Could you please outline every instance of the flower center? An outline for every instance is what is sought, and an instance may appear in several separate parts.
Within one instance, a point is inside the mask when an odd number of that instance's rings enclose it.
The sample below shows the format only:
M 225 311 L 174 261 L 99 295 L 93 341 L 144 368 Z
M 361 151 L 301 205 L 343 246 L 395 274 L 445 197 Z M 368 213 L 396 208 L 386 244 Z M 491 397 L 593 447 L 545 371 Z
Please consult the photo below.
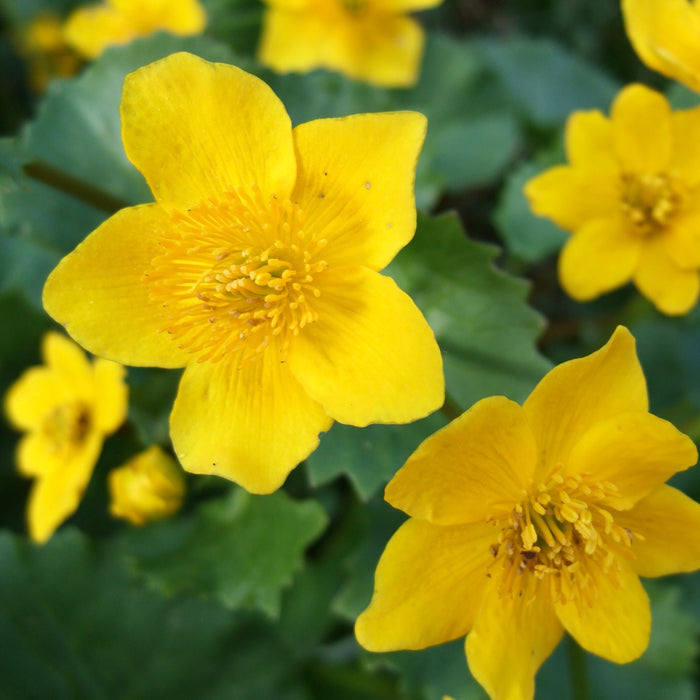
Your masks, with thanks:
M 167 320 L 163 330 L 172 336 L 180 348 L 196 356 L 197 361 L 217 361 L 243 353 L 238 362 L 243 363 L 259 355 L 276 339 L 282 356 L 286 355 L 290 340 L 306 326 L 319 318 L 312 302 L 321 295 L 317 280 L 328 264 L 318 255 L 327 242 L 304 232 L 302 212 L 294 202 L 272 198 L 266 201 L 256 187 L 250 191 L 237 190 L 226 194 L 221 200 L 208 199 L 185 212 L 177 212 L 171 215 L 176 229 L 161 238 L 162 253 L 154 258 L 145 276 L 152 300 L 160 304 Z
M 368 2 L 367 0 L 340 0 L 342 6 L 344 10 L 348 13 L 353 16 L 357 16 L 363 13 L 366 8 L 367 8 Z
M 546 483 L 540 485 L 530 493 L 525 501 L 516 505 L 509 517 L 496 523 L 501 527 L 497 542 L 492 545 L 490 551 L 494 558 L 490 568 L 499 567 L 505 569 L 499 593 L 503 596 L 515 597 L 531 592 L 531 585 L 534 580 L 544 580 L 548 582 L 553 602 L 573 602 L 582 610 L 584 605 L 590 607 L 595 601 L 598 593 L 595 583 L 588 572 L 588 564 L 597 568 L 619 585 L 619 554 L 632 558 L 631 545 L 634 537 L 642 537 L 616 524 L 610 511 L 600 503 L 616 493 L 618 489 L 611 483 L 587 484 L 579 477 L 565 477 L 555 472 Z
M 621 176 L 622 209 L 639 235 L 646 236 L 656 233 L 667 226 L 678 211 L 682 204 L 682 195 L 677 178 L 668 174 L 640 175 L 625 173 Z
M 77 447 L 82 443 L 90 427 L 90 414 L 87 406 L 80 401 L 62 403 L 55 407 L 46 417 L 43 424 L 43 431 L 49 442 L 54 452 L 65 452 Z

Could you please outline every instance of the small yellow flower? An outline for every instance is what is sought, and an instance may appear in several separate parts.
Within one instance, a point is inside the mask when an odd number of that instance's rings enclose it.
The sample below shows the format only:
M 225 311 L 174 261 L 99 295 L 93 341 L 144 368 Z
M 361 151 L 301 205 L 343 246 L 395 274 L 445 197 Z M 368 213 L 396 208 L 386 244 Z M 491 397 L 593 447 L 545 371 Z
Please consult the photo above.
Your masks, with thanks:
M 435 337 L 417 308 L 391 279 L 378 273 L 414 235 L 416 217 L 413 186 L 416 161 L 427 129 L 424 116 L 409 112 L 360 115 L 314 121 L 292 128 L 284 107 L 267 85 L 238 68 L 179 53 L 140 69 L 126 77 L 122 99 L 123 138 L 127 155 L 147 179 L 157 202 L 121 210 L 96 230 L 50 274 L 44 290 L 44 307 L 83 345 L 97 354 L 137 366 L 185 367 L 169 426 L 177 457 L 188 472 L 224 475 L 255 493 L 270 493 L 282 484 L 290 470 L 313 451 L 333 420 L 354 425 L 409 422 L 436 410 L 445 398 L 441 358 Z
M 185 491 L 185 482 L 182 472 L 174 460 L 155 444 L 134 457 L 122 466 L 109 473 L 110 511 L 115 517 L 123 518 L 137 526 L 173 515 L 181 507 Z
M 417 81 L 424 44 L 424 34 L 421 26 L 405 13 L 438 6 L 442 0 L 264 0 L 268 6 L 264 18 L 259 55 L 261 62 L 280 72 L 299 71 L 304 72 L 321 67 L 339 71 L 352 78 L 387 87 L 411 86 Z
M 622 0 L 622 8 L 627 34 L 640 59 L 650 68 L 683 83 L 693 90 L 700 92 L 700 3 L 684 0 Z
M 424 648 L 466 635 L 466 655 L 472 673 L 494 700 L 530 700 L 534 695 L 534 675 L 567 630 L 583 648 L 617 663 L 629 662 L 645 651 L 650 635 L 650 607 L 638 576 L 653 577 L 700 568 L 700 505 L 664 483 L 673 474 L 694 464 L 698 454 L 693 442 L 667 422 L 648 413 L 646 386 L 630 332 L 620 326 L 606 345 L 589 356 L 561 364 L 545 376 L 522 406 L 501 396 L 486 398 L 422 443 L 386 488 L 385 499 L 411 516 L 389 542 L 377 568 L 373 601 L 357 620 L 356 635 L 361 644 L 372 651 Z
M 105 0 L 105 2 L 76 9 L 67 20 L 64 30 L 66 41 L 83 56 L 89 59 L 98 58 L 108 46 L 128 43 L 138 37 L 147 36 L 161 30 L 183 36 L 199 34 L 205 29 L 207 17 L 199 0 Z
M 566 243 L 559 260 L 559 275 L 562 286 L 570 296 L 579 301 L 587 301 L 630 281 L 661 311 L 670 315 L 685 314 L 696 304 L 700 285 L 700 108 L 673 112 L 662 95 L 636 83 L 623 89 L 613 103 L 610 120 L 597 111 L 577 112 L 570 117 L 566 129 L 566 143 L 569 165 L 551 168 L 527 183 L 525 193 L 535 214 L 549 218 L 574 234 Z
M 24 475 L 35 479 L 29 501 L 27 515 L 30 536 L 37 542 L 42 543 L 48 540 L 59 525 L 76 510 L 99 456 L 105 436 L 115 431 L 125 419 L 127 408 L 127 387 L 124 381 L 125 369 L 114 362 L 98 359 L 91 363 L 74 343 L 58 333 L 48 332 L 42 341 L 42 354 L 45 365 L 29 368 L 9 390 L 5 398 L 5 411 L 11 423 L 17 428 L 27 432 L 18 445 L 17 460 L 19 471 Z

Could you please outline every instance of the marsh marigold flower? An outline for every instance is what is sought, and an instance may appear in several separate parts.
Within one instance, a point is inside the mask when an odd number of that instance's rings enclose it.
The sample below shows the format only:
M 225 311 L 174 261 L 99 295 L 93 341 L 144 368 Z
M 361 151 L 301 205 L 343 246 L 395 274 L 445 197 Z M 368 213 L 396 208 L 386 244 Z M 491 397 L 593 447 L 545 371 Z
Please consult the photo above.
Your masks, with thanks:
M 154 445 L 132 458 L 124 465 L 111 471 L 108 478 L 110 497 L 110 512 L 116 517 L 125 519 L 137 526 L 171 516 L 180 509 L 185 494 L 185 483 L 183 474 L 176 462 L 159 447 Z
M 127 75 L 122 98 L 122 134 L 127 155 L 147 179 L 157 202 L 121 210 L 97 229 L 51 273 L 44 290 L 44 308 L 93 353 L 134 365 L 185 368 L 171 416 L 170 430 L 177 457 L 187 471 L 225 476 L 258 494 L 278 489 L 291 469 L 312 452 L 334 419 L 355 426 L 412 421 L 439 408 L 445 395 L 440 352 L 432 332 L 412 300 L 380 271 L 413 236 L 415 227 L 414 171 L 427 123 L 422 115 L 409 112 L 359 115 L 309 122 L 293 128 L 282 104 L 265 83 L 233 66 L 211 63 L 181 52 Z
M 438 6 L 442 0 L 264 0 L 268 6 L 264 18 L 259 54 L 261 62 L 280 72 L 300 71 L 304 72 L 321 67 L 338 71 L 354 79 L 388 87 L 411 86 L 417 81 L 424 44 L 424 34 L 420 25 L 406 13 Z
M 547 217 L 573 234 L 564 246 L 558 265 L 560 281 L 566 292 L 576 300 L 587 301 L 630 281 L 662 312 L 673 315 L 686 313 L 696 304 L 700 285 L 700 108 L 673 112 L 662 95 L 636 83 L 623 89 L 613 103 L 610 120 L 597 111 L 577 112 L 570 117 L 566 129 L 566 145 L 569 165 L 551 168 L 527 183 L 525 193 L 534 212 Z
M 602 350 L 555 367 L 540 382 L 522 406 L 501 396 L 486 398 L 422 443 L 385 489 L 388 502 L 412 516 L 390 540 L 377 568 L 373 601 L 357 620 L 356 633 L 361 644 L 371 650 L 419 649 L 466 635 L 466 654 L 471 671 L 493 699 L 528 700 L 534 696 L 534 675 L 567 630 L 583 648 L 619 664 L 637 658 L 647 647 L 650 631 L 650 604 L 639 579 L 700 568 L 700 505 L 664 483 L 671 475 L 696 463 L 696 446 L 668 422 L 649 414 L 645 382 L 630 333 L 620 326 Z
M 85 58 L 94 59 L 101 55 L 108 46 L 128 43 L 138 37 L 147 36 L 158 31 L 163 31 L 182 36 L 200 34 L 206 26 L 206 15 L 199 0 L 106 0 L 102 3 L 77 8 L 67 20 L 64 31 L 66 41 Z
M 82 351 L 70 340 L 55 332 L 48 332 L 41 343 L 44 365 L 30 368 L 9 389 L 5 398 L 5 411 L 11 423 L 17 428 L 28 433 L 19 442 L 16 458 L 19 471 L 24 475 L 35 479 L 28 504 L 27 517 L 30 535 L 35 541 L 42 543 L 49 539 L 58 526 L 76 510 L 100 454 L 105 436 L 115 431 L 125 419 L 127 408 L 127 387 L 124 381 L 125 369 L 116 363 L 101 359 L 89 362 Z
M 700 92 L 700 5 L 697 1 L 683 0 L 622 0 L 622 7 L 627 35 L 639 57 L 648 67 L 683 83 L 693 90 Z

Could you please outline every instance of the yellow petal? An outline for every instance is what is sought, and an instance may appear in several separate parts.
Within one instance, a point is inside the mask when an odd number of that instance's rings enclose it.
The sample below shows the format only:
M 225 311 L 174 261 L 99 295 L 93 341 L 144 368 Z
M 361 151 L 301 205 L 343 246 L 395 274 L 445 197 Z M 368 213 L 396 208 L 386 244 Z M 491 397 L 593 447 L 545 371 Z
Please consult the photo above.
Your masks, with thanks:
M 159 253 L 159 237 L 171 225 L 168 215 L 158 205 L 145 205 L 122 210 L 110 218 L 80 244 L 75 251 L 64 258 L 50 275 L 44 288 L 43 303 L 48 313 L 66 328 L 75 339 L 94 354 L 131 365 L 143 366 L 182 367 L 191 359 L 162 330 L 164 323 L 160 308 L 150 300 L 144 274 L 154 256 Z
M 696 6 L 687 0 L 623 0 L 622 6 L 627 34 L 641 60 L 649 67 L 684 83 L 693 90 L 700 91 L 700 15 Z
M 442 4 L 443 0 L 374 0 L 373 4 L 378 10 L 397 13 L 409 13 L 431 8 L 436 7 Z
M 130 26 L 125 16 L 109 5 L 96 5 L 76 9 L 69 17 L 64 28 L 64 34 L 67 44 L 84 57 L 90 59 L 96 58 L 110 45 L 124 44 L 132 39 L 135 35 L 134 28 Z
M 697 535 L 700 530 L 700 504 L 670 486 L 662 485 L 635 505 L 632 509 L 615 515 L 615 523 L 633 532 L 632 550 L 637 557 L 630 563 L 636 573 L 645 577 L 655 577 L 677 573 L 694 571 L 700 568 L 700 539 Z
M 614 170 L 562 166 L 549 169 L 529 181 L 523 190 L 534 213 L 551 219 L 560 227 L 573 232 L 586 223 L 600 218 L 613 216 L 619 210 L 618 183 L 618 173 Z
M 667 170 L 671 159 L 672 145 L 671 112 L 668 102 L 661 94 L 639 84 L 633 84 L 620 91 L 613 104 L 611 114 L 615 150 L 620 167 L 624 172 L 653 174 Z
M 406 423 L 427 415 L 441 406 L 444 400 L 444 380 L 440 352 L 431 329 L 411 299 L 397 287 L 393 280 L 369 269 L 357 267 L 334 270 L 323 279 L 321 297 L 313 301 L 319 320 L 305 327 L 290 347 L 289 362 L 292 372 L 311 397 L 323 406 L 328 415 L 341 422 L 362 427 L 370 423 Z
M 423 115 L 413 112 L 356 115 L 340 119 L 325 119 L 309 122 L 296 127 L 293 133 L 297 151 L 298 177 L 292 199 L 299 204 L 304 213 L 305 228 L 328 241 L 323 253 L 330 266 L 363 265 L 378 270 L 384 268 L 413 237 L 416 225 L 414 183 L 416 163 L 425 135 L 427 122 Z
M 539 667 L 559 643 L 563 633 L 561 625 L 558 621 L 545 585 L 539 582 L 532 581 L 532 590 L 526 601 L 524 597 L 500 596 L 498 589 L 498 580 L 495 579 L 485 597 L 472 630 L 466 638 L 466 654 L 470 669 L 475 679 L 482 685 L 493 700 L 531 700 L 534 696 L 534 677 Z
M 605 500 L 616 509 L 629 509 L 640 499 L 646 496 L 674 474 L 695 464 L 698 456 L 697 450 L 692 440 L 678 430 L 669 422 L 648 413 L 623 413 L 594 425 L 573 448 L 565 470 L 567 474 L 583 476 L 585 480 L 602 483 L 609 482 L 617 486 L 617 492 Z
M 215 197 L 239 187 L 258 186 L 265 196 L 288 197 L 297 174 L 289 118 L 282 104 L 267 85 L 257 78 L 231 65 L 210 63 L 188 53 L 177 53 L 143 67 L 126 77 L 121 101 L 122 135 L 127 156 L 145 177 L 157 201 L 186 208 L 210 197 Z
M 614 578 L 603 572 L 599 565 L 584 558 L 580 563 L 579 573 L 590 576 L 586 585 L 596 587 L 597 596 L 591 607 L 582 601 L 580 612 L 576 602 L 555 603 L 556 613 L 564 627 L 584 649 L 616 663 L 627 663 L 639 657 L 648 646 L 651 626 L 651 615 L 648 597 L 637 576 L 626 561 L 619 560 L 620 569 Z M 619 581 L 619 587 L 615 585 L 615 578 Z
M 662 312 L 669 315 L 679 315 L 684 314 L 691 310 L 696 304 L 700 290 L 700 282 L 697 270 L 684 270 L 676 266 L 672 261 L 667 252 L 663 237 L 657 236 L 648 241 L 643 248 L 638 267 L 634 276 L 634 282 L 642 294 L 649 299 Z
M 493 527 L 485 523 L 448 527 L 441 527 L 411 518 L 391 538 L 377 566 L 373 598 L 369 606 L 357 619 L 355 633 L 360 644 L 371 651 L 388 651 L 400 649 L 420 649 L 460 637 L 468 632 L 479 609 L 483 592 L 488 582 L 486 567 L 493 559 L 488 550 L 496 534 Z
M 107 0 L 114 6 L 118 8 L 123 15 L 129 17 L 132 24 L 140 29 L 139 34 L 149 33 L 160 29 L 183 36 L 201 33 L 206 25 L 206 15 L 199 0 Z
M 62 452 L 58 451 L 45 433 L 40 431 L 33 431 L 22 437 L 17 446 L 16 459 L 18 471 L 23 475 L 29 477 L 42 476 L 49 473 L 55 469 L 60 469 L 64 462 Z
M 412 516 L 442 525 L 473 522 L 498 514 L 504 507 L 508 513 L 531 485 L 537 461 L 537 447 L 523 410 L 518 404 L 503 397 L 496 396 L 481 400 L 459 417 L 424 441 L 392 479 L 386 488 L 385 497 L 388 502 Z
M 124 380 L 126 373 L 125 368 L 117 363 L 97 358 L 94 363 L 95 401 L 94 415 L 95 427 L 104 434 L 110 434 L 122 424 L 126 417 L 128 406 L 128 388 Z
M 662 238 L 665 251 L 674 265 L 682 270 L 691 271 L 700 269 L 700 199 L 689 206 L 677 216 L 664 232 Z
M 618 167 L 614 157 L 613 138 L 613 132 L 610 120 L 597 110 L 574 112 L 569 118 L 566 125 L 566 150 L 569 163 L 576 167 L 607 171 L 616 171 Z
M 30 536 L 36 542 L 43 543 L 49 539 L 58 526 L 76 510 L 91 476 L 93 468 L 98 459 L 102 444 L 102 438 L 98 433 L 93 431 L 86 438 L 78 450 L 73 452 L 66 461 L 38 479 L 33 486 L 29 499 L 27 515 Z
M 587 301 L 629 282 L 632 278 L 641 253 L 641 239 L 631 234 L 621 217 L 612 216 L 591 221 L 577 230 L 564 246 L 558 262 L 558 273 L 561 284 L 569 296 L 578 301 Z
M 47 414 L 58 404 L 64 400 L 72 398 L 72 394 L 67 386 L 55 372 L 44 366 L 39 367 L 32 367 L 25 371 L 15 383 L 11 385 L 5 397 L 4 406 L 7 417 L 13 426 L 22 430 L 34 430 L 41 426 Z
M 692 187 L 700 184 L 700 106 L 692 109 L 676 111 L 672 113 L 672 130 L 674 146 L 669 171 L 678 173 L 685 187 Z
M 170 420 L 171 435 L 176 454 L 185 470 L 200 474 L 216 474 L 236 482 L 252 493 L 271 493 L 281 486 L 291 470 L 311 453 L 318 445 L 320 432 L 328 430 L 332 422 L 319 404 L 309 397 L 280 360 L 275 348 L 271 347 L 262 355 L 250 361 L 240 368 L 234 358 L 231 362 L 193 364 L 187 367 L 181 381 Z
M 45 334 L 42 340 L 42 355 L 46 364 L 66 386 L 66 393 L 70 393 L 75 397 L 87 398 L 92 399 L 93 393 L 93 374 L 92 367 L 85 354 L 75 343 L 60 333 L 50 332 Z
M 572 449 L 592 426 L 624 412 L 648 411 L 648 403 L 645 379 L 635 351 L 635 340 L 626 328 L 619 326 L 605 346 L 588 356 L 560 364 L 549 372 L 539 383 L 525 402 L 524 407 L 541 453 L 540 471 L 544 476 L 560 463 L 566 464 Z

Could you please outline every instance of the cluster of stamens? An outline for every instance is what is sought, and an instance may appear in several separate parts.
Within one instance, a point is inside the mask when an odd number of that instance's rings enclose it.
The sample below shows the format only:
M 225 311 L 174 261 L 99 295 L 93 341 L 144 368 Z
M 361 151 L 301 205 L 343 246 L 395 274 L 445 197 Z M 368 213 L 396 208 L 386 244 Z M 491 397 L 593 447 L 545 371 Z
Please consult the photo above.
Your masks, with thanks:
M 619 555 L 635 558 L 631 547 L 634 538 L 639 536 L 616 524 L 612 512 L 602 504 L 617 493 L 617 488 L 609 482 L 589 484 L 580 477 L 565 477 L 556 471 L 545 483 L 541 484 L 513 509 L 507 518 L 493 521 L 500 529 L 497 542 L 492 545 L 490 551 L 494 559 L 489 568 L 489 575 L 500 567 L 503 571 L 498 592 L 503 596 L 530 596 L 536 580 L 547 581 L 553 602 L 573 602 L 580 608 L 592 605 L 597 597 L 597 588 L 589 572 L 589 564 L 604 574 L 615 585 L 619 585 Z
M 286 355 L 290 340 L 306 326 L 319 318 L 313 303 L 320 295 L 318 278 L 328 265 L 319 255 L 326 242 L 304 232 L 302 211 L 290 200 L 267 199 L 255 188 L 248 191 L 233 191 L 220 200 L 208 200 L 187 211 L 173 214 L 173 231 L 163 235 L 161 242 L 163 252 L 153 260 L 146 277 L 151 297 L 160 304 L 168 321 L 164 328 L 177 342 L 179 347 L 195 355 L 198 361 L 213 361 L 234 357 L 243 363 L 257 356 L 276 339 L 282 359 Z
M 677 178 L 670 174 L 647 174 L 643 175 L 624 173 L 620 177 L 622 209 L 638 234 L 643 236 L 647 236 L 658 232 L 667 226 L 682 206 L 682 196 Z
M 80 401 L 68 401 L 57 406 L 47 415 L 43 422 L 43 432 L 54 452 L 65 452 L 77 447 L 83 442 L 90 426 L 90 413 L 88 407 Z

